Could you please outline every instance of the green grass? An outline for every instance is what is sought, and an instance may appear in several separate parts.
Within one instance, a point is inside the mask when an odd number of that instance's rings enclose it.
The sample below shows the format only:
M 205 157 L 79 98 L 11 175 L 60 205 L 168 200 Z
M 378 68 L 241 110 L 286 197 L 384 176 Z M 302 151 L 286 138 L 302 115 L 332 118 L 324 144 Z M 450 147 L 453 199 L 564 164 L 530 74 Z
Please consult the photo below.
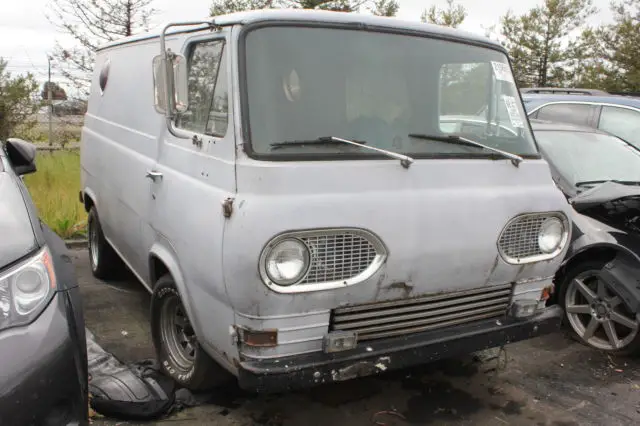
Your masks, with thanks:
M 55 232 L 63 238 L 70 238 L 83 236 L 85 231 L 87 215 L 78 199 L 78 194 L 80 187 L 80 162 L 79 151 L 62 151 L 48 152 L 38 151 L 36 158 L 37 172 L 23 177 L 42 220 Z

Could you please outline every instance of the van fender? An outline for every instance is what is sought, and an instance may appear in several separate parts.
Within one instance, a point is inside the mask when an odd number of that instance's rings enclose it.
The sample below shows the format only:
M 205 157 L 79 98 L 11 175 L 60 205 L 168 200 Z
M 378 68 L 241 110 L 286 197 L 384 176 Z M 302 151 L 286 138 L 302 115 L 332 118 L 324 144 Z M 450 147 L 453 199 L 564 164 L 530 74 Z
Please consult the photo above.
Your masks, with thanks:
M 155 287 L 156 282 L 160 277 L 153 274 L 153 259 L 154 257 L 161 261 L 166 267 L 168 272 L 172 276 L 183 304 L 197 337 L 201 340 L 201 329 L 197 316 L 193 313 L 190 295 L 186 288 L 186 284 L 181 269 L 177 260 L 178 256 L 168 242 L 166 244 L 162 242 L 157 241 L 152 246 L 149 253 L 149 261 L 150 280 L 151 288 Z

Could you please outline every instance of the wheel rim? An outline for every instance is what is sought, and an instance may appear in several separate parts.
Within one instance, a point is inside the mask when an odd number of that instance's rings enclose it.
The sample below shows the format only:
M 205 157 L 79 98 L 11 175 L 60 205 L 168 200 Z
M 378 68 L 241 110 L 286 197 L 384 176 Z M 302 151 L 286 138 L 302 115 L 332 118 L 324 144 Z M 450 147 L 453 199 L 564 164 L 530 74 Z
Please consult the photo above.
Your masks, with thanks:
M 89 223 L 89 246 L 90 258 L 93 269 L 97 269 L 98 264 L 99 260 L 99 238 L 98 231 L 95 224 L 92 219 Z
M 589 270 L 578 275 L 569 283 L 565 299 L 565 310 L 569 321 L 574 331 L 587 343 L 597 348 L 610 351 L 623 349 L 631 343 L 637 335 L 640 325 L 635 316 L 626 309 L 620 297 L 613 293 L 609 287 L 599 276 L 599 270 Z
M 194 331 L 190 324 L 181 302 L 177 296 L 170 296 L 163 306 L 161 312 L 160 324 L 162 339 L 166 347 L 167 352 L 172 362 L 182 370 L 189 370 L 194 364 L 197 342 Z

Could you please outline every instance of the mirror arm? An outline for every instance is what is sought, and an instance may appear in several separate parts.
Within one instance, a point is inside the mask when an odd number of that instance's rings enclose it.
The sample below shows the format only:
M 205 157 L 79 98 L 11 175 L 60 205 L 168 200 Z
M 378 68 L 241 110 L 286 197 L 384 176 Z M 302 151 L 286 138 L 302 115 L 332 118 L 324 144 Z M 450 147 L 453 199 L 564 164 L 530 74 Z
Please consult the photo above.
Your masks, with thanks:
M 166 48 L 166 40 L 167 30 L 173 27 L 186 26 L 206 26 L 202 29 L 209 29 L 213 31 L 221 28 L 212 21 L 197 21 L 173 23 L 167 24 L 163 29 L 160 35 L 160 43 L 161 53 L 163 56 L 166 87 L 165 94 L 166 107 L 165 114 L 168 130 L 174 136 L 180 138 L 187 139 L 192 138 L 190 134 L 174 126 L 173 121 L 176 113 L 175 108 L 175 86 L 173 76 L 173 69 L 172 60 L 175 54 L 171 50 Z

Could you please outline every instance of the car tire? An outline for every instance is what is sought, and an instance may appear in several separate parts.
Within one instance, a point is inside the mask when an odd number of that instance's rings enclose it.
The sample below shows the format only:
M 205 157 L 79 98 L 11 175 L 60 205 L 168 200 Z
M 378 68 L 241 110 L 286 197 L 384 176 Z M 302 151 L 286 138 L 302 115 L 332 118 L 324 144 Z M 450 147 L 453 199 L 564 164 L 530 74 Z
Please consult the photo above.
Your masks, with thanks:
M 101 279 L 107 279 L 116 277 L 123 270 L 123 264 L 118 255 L 108 242 L 103 233 L 96 208 L 92 206 L 89 212 L 87 223 L 88 244 L 89 260 L 92 272 L 95 277 Z
M 640 325 L 637 317 L 630 313 L 611 288 L 598 278 L 599 272 L 603 269 L 607 262 L 602 260 L 594 260 L 577 264 L 568 270 L 559 286 L 558 302 L 564 311 L 564 324 L 569 327 L 573 338 L 586 345 L 604 352 L 619 355 L 630 355 L 640 352 Z M 634 332 L 632 324 L 636 327 Z M 586 291 L 583 286 L 587 287 Z
M 191 326 L 178 291 L 171 275 L 163 275 L 157 282 L 152 295 L 151 306 L 151 325 L 152 337 L 158 361 L 164 373 L 174 379 L 180 386 L 193 391 L 208 390 L 226 384 L 232 380 L 233 376 L 226 370 L 214 361 L 201 347 Z

